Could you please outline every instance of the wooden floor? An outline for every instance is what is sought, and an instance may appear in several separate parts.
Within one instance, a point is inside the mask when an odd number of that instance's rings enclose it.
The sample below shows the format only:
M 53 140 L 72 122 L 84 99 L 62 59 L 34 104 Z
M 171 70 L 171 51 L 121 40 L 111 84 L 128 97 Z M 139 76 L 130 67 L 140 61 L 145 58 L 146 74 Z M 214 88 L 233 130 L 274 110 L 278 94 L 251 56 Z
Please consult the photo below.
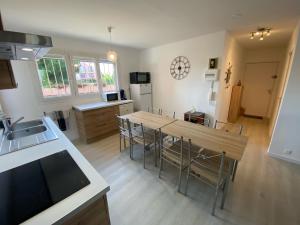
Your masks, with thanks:
M 119 142 L 118 134 L 93 144 L 86 145 L 79 142 L 74 143 L 111 186 L 111 190 L 108 194 L 108 201 L 112 225 L 154 225 L 158 224 L 169 225 L 200 225 L 226 224 L 237 225 L 300 225 L 300 166 L 269 157 L 267 153 L 268 141 L 267 135 L 268 131 L 266 121 L 249 118 L 242 118 L 241 122 L 246 126 L 245 134 L 249 137 L 249 142 L 242 160 L 239 164 L 235 182 L 231 184 L 224 210 L 217 209 L 215 218 L 210 215 L 212 201 L 214 193 L 212 189 L 196 180 L 192 179 L 187 197 L 176 192 L 176 170 L 170 166 L 164 168 L 162 179 L 158 179 L 158 168 L 154 167 L 153 155 L 149 154 L 146 163 L 147 169 L 143 169 L 141 149 L 138 145 L 134 153 L 135 160 L 130 160 L 128 150 L 119 153 Z

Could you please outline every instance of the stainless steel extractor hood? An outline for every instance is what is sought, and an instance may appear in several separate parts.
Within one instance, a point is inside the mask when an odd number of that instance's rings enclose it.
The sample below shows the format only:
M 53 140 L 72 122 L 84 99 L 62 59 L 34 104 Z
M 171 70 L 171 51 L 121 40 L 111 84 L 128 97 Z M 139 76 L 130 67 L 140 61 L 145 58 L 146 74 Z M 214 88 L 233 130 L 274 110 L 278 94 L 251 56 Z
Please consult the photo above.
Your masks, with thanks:
M 49 50 L 53 46 L 51 37 L 26 33 L 15 32 L 9 31 L 0 31 L 0 59 L 13 60 L 35 60 L 40 58 L 44 56 Z

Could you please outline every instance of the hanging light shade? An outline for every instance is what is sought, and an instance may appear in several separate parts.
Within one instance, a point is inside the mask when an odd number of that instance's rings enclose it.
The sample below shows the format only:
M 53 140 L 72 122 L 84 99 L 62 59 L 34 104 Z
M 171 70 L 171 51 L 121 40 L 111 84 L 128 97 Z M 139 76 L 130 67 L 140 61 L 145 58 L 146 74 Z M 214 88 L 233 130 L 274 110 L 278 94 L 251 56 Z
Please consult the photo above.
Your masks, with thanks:
M 117 58 L 117 53 L 115 51 L 109 50 L 107 53 L 107 60 L 114 62 L 116 62 Z
M 110 49 L 107 53 L 107 60 L 114 62 L 118 61 L 117 60 L 117 53 L 111 49 L 112 38 L 111 33 L 113 28 L 114 27 L 110 26 L 107 28 L 110 36 Z

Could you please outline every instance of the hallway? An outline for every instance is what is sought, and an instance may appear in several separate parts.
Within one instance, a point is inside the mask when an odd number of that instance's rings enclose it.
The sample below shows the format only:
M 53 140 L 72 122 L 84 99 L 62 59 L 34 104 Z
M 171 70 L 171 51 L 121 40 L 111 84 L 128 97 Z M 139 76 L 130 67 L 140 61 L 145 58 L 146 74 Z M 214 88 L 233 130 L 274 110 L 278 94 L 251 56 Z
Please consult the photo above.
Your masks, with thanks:
M 153 159 L 150 155 L 147 157 L 146 170 L 142 168 L 142 156 L 138 150 L 138 145 L 134 153 L 135 161 L 129 159 L 128 150 L 123 150 L 120 154 L 118 134 L 95 143 L 87 145 L 79 142 L 74 143 L 84 155 L 107 181 L 112 189 L 108 193 L 108 200 L 112 225 L 127 225 L 182 224 L 205 224 L 209 225 L 216 224 L 249 225 L 293 225 L 300 224 L 299 208 L 300 204 L 300 166 L 269 157 L 267 153 L 268 143 L 268 127 L 266 121 L 249 118 L 241 118 L 240 122 L 245 126 L 244 132 L 249 138 L 247 147 L 241 162 L 239 163 L 235 181 L 230 187 L 228 198 L 224 210 L 217 209 L 215 218 L 210 215 L 210 211 L 214 193 L 212 189 L 196 180 L 192 180 L 187 197 L 176 192 L 176 170 L 172 167 L 165 167 L 162 179 L 158 179 L 158 169 L 153 166 Z

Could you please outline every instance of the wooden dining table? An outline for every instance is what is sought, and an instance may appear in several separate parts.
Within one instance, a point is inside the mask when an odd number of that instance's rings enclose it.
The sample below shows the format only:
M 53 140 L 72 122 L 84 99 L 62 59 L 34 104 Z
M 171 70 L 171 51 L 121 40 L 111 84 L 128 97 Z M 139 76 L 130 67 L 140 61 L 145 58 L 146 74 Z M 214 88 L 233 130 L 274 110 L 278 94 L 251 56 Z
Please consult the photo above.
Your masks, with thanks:
M 148 112 L 143 111 L 140 111 L 121 116 L 122 119 L 128 119 L 130 122 L 138 124 L 142 124 L 146 127 L 154 130 L 158 130 L 158 129 L 166 126 L 171 123 L 172 123 L 177 120 L 170 117 L 156 114 L 155 114 Z
M 247 137 L 236 134 L 231 133 L 224 130 L 215 129 L 185 121 L 180 120 L 176 120 L 176 121 L 161 128 L 162 133 L 169 134 L 167 135 L 178 137 L 182 137 L 186 140 L 191 139 L 192 143 L 197 146 L 216 152 L 220 153 L 225 152 L 226 157 L 239 161 L 242 157 L 247 143 Z
M 133 123 L 140 124 L 155 131 L 160 130 L 164 133 L 171 136 L 178 137 L 182 137 L 186 140 L 192 139 L 191 140 L 193 144 L 206 149 L 217 152 L 225 152 L 226 156 L 227 157 L 237 161 L 241 160 L 247 143 L 247 137 L 220 130 L 181 120 L 176 119 L 166 116 L 159 115 L 148 112 L 139 111 L 133 113 L 121 116 L 121 118 L 126 119 Z

